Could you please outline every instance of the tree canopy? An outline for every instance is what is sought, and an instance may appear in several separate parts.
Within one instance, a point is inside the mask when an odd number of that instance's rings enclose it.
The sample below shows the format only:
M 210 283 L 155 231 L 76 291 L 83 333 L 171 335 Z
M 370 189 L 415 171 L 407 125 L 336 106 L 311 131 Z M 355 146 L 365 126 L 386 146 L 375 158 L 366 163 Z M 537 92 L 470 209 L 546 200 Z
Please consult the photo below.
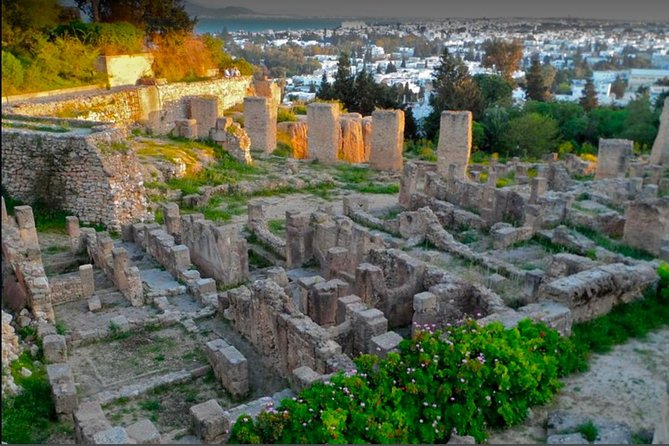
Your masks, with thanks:
M 507 81 L 511 82 L 513 73 L 518 70 L 523 54 L 523 47 L 521 42 L 517 40 L 510 41 L 496 38 L 488 40 L 482 45 L 485 52 L 482 62 L 483 67 L 494 68 Z

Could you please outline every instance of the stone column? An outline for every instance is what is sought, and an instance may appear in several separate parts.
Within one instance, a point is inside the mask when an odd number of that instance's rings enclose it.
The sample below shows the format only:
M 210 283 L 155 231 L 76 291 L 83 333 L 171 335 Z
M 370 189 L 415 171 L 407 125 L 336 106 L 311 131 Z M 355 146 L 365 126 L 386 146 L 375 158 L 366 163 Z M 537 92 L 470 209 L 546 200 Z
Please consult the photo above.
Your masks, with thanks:
M 179 206 L 175 203 L 166 203 L 162 205 L 164 223 L 166 228 L 166 232 L 171 235 L 176 237 L 180 235 L 181 231 L 181 227 L 180 212 Z
M 456 165 L 456 174 L 458 178 L 465 178 L 471 150 L 472 140 L 472 114 L 468 111 L 445 111 L 441 114 L 439 138 L 437 152 L 437 159 L 438 173 L 443 176 L 447 175 L 450 164 Z
M 266 97 L 244 97 L 244 127 L 251 141 L 251 149 L 270 154 L 276 149 L 277 141 L 277 111 L 276 107 L 270 99 Z
M 659 130 L 653 145 L 650 157 L 650 163 L 657 164 L 669 167 L 669 96 L 665 100 L 663 110 L 660 119 L 660 123 Z
M 418 166 L 413 163 L 409 163 L 404 166 L 403 173 L 400 182 L 399 204 L 403 207 L 408 209 L 411 205 L 411 196 L 417 191 L 418 175 Z
M 629 163 L 633 153 L 633 141 L 622 139 L 599 139 L 599 145 L 597 169 L 595 179 L 602 179 L 609 178 L 624 177 L 628 169 Z
M 196 138 L 209 138 L 210 132 L 211 129 L 216 127 L 216 121 L 218 117 L 218 98 L 215 96 L 199 96 L 191 99 L 190 104 L 190 118 L 197 120 Z
M 401 170 L 403 166 L 404 117 L 404 112 L 401 110 L 375 110 L 372 115 L 372 127 L 371 150 L 369 162 L 371 167 L 380 170 Z
M 364 143 L 362 129 L 362 116 L 357 113 L 349 113 L 341 116 L 340 121 L 341 132 L 340 145 L 338 159 L 352 163 L 361 163 L 366 161 L 364 147 Z
M 69 238 L 70 246 L 72 253 L 77 254 L 82 252 L 83 246 L 81 238 L 81 232 L 78 218 L 75 216 L 66 216 L 66 222 L 67 230 Z
M 314 159 L 324 163 L 335 163 L 337 160 L 337 154 L 339 146 L 340 128 L 338 121 L 339 115 L 338 104 L 328 103 L 312 103 L 307 106 L 308 138 L 308 155 L 309 159 Z
M 129 263 L 129 256 L 127 250 L 123 248 L 118 247 L 112 249 L 113 262 L 114 278 L 114 282 L 121 292 L 125 291 L 128 287 L 127 271 Z
M 21 241 L 27 246 L 33 247 L 39 245 L 34 218 L 33 211 L 30 206 L 16 206 L 14 209 L 14 213 L 18 227 Z
M 1 201 L 2 222 L 3 225 L 7 223 L 8 221 L 8 216 L 5 201 L 4 197 L 0 197 Z
M 313 231 L 310 225 L 310 217 L 297 211 L 286 211 L 286 229 L 287 263 L 289 268 L 299 267 L 313 256 Z
M 546 193 L 547 187 L 547 179 L 542 177 L 536 177 L 532 179 L 531 185 L 531 189 L 530 204 L 536 204 L 539 198 Z
M 87 299 L 93 295 L 95 291 L 94 271 L 92 264 L 88 264 L 79 266 L 79 276 L 81 281 L 82 293 L 82 298 Z

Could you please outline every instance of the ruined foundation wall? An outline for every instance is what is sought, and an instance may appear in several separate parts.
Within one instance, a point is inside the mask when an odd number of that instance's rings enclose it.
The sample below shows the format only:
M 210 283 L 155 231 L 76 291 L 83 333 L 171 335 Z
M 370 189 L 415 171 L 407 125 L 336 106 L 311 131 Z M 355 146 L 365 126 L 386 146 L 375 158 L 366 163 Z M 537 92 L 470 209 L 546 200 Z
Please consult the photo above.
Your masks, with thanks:
M 30 116 L 50 116 L 73 117 L 91 121 L 112 122 L 127 127 L 138 121 L 144 121 L 155 134 L 167 134 L 174 129 L 174 120 L 189 118 L 189 105 L 192 98 L 198 96 L 214 96 L 218 98 L 218 115 L 222 117 L 225 110 L 243 101 L 251 84 L 250 76 L 231 79 L 220 79 L 196 82 L 169 83 L 165 85 L 125 87 L 104 91 L 99 90 L 74 97 L 70 95 L 57 96 L 12 104 L 13 113 Z
M 142 175 L 138 161 L 132 152 L 127 152 L 122 133 L 118 129 L 108 128 L 82 136 L 75 134 L 76 130 L 66 133 L 55 133 L 2 128 L 2 186 L 11 197 L 29 203 L 40 201 L 75 214 L 84 222 L 101 223 L 117 231 L 122 224 L 144 216 L 146 212 L 146 201 Z

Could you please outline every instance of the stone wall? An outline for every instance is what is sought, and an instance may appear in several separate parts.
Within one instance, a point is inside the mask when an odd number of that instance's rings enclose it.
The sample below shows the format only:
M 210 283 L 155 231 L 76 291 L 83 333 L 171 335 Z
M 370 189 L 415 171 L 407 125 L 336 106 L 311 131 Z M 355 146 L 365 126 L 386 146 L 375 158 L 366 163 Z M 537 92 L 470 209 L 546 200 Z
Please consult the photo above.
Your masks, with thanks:
M 375 110 L 372 115 L 372 126 L 371 149 L 369 161 L 370 167 L 381 170 L 393 170 L 398 171 L 402 169 L 403 165 L 404 117 L 404 112 L 401 110 Z
M 297 367 L 306 366 L 322 374 L 351 367 L 352 363 L 342 352 L 342 348 L 337 342 L 333 341 L 325 330 L 295 308 L 292 300 L 279 285 L 270 280 L 257 280 L 248 288 L 244 286 L 228 291 L 229 305 L 227 313 L 232 325 L 254 345 L 260 354 L 268 358 L 282 377 L 288 378 Z
M 74 213 L 84 222 L 105 224 L 111 229 L 118 230 L 123 223 L 146 216 L 146 201 L 142 175 L 138 161 L 125 144 L 122 131 L 109 127 L 95 127 L 91 129 L 75 128 L 65 133 L 25 130 L 17 128 L 2 128 L 2 186 L 9 195 L 26 203 L 41 202 Z
M 437 150 L 437 159 L 438 171 L 441 176 L 446 176 L 449 172 L 449 165 L 456 165 L 454 175 L 458 178 L 464 178 L 465 176 L 471 150 L 472 138 L 472 116 L 471 112 L 465 111 L 445 111 L 441 113 L 439 140 Z
M 308 155 L 309 159 L 314 159 L 324 163 L 333 163 L 337 161 L 337 155 L 339 148 L 340 128 L 338 120 L 339 116 L 338 104 L 326 103 L 310 103 L 307 108 L 308 130 Z
M 108 90 L 96 91 L 75 95 L 64 95 L 19 102 L 11 105 L 13 112 L 21 115 L 34 116 L 50 116 L 73 117 L 90 121 L 113 122 L 118 125 L 128 127 L 137 122 L 141 122 L 157 134 L 168 134 L 175 128 L 174 120 L 190 118 L 190 100 L 198 96 L 214 96 L 218 98 L 218 115 L 223 116 L 225 110 L 243 101 L 251 85 L 251 77 L 231 78 L 194 82 L 186 82 L 147 86 L 119 87 Z
M 19 344 L 19 338 L 11 324 L 13 317 L 2 309 L 1 315 L 2 319 L 1 346 L 2 382 L 2 391 L 3 395 L 16 393 L 18 389 L 11 374 L 4 371 L 9 371 L 10 364 L 18 358 L 21 352 Z
M 669 97 L 665 99 L 663 110 L 660 119 L 660 123 L 659 130 L 653 145 L 650 157 L 650 163 L 663 165 L 669 167 Z

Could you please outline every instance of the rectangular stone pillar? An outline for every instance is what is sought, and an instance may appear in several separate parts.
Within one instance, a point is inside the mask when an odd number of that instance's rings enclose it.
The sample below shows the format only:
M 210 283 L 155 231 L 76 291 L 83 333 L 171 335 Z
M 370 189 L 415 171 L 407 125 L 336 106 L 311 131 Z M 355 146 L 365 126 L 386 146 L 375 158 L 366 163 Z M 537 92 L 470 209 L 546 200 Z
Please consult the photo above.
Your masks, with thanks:
M 404 166 L 404 168 L 400 183 L 399 204 L 405 208 L 409 208 L 411 204 L 411 196 L 417 191 L 418 177 L 418 166 L 413 163 L 409 163 Z
M 633 141 L 624 139 L 600 139 L 599 144 L 597 168 L 595 179 L 602 179 L 609 178 L 624 177 L 627 171 L 633 152 Z
M 402 169 L 403 165 L 404 119 L 404 112 L 401 110 L 375 110 L 372 115 L 372 127 L 371 150 L 369 162 L 371 167 L 380 170 L 393 170 L 397 171 Z
M 309 215 L 301 213 L 297 211 L 286 211 L 286 245 L 287 263 L 290 268 L 298 267 L 313 257 L 313 230 L 310 225 L 310 219 Z
M 536 204 L 539 198 L 546 193 L 547 189 L 547 179 L 542 177 L 536 177 L 532 179 L 531 185 L 531 189 L 530 204 Z
M 112 249 L 113 263 L 114 277 L 114 281 L 116 285 L 122 292 L 128 288 L 127 271 L 129 263 L 129 256 L 127 250 L 121 247 Z
M 308 136 L 308 158 L 317 160 L 324 163 L 335 163 L 337 160 L 337 155 L 339 146 L 340 128 L 338 120 L 339 116 L 339 108 L 338 104 L 330 103 L 310 103 L 307 108 Z
M 83 251 L 83 245 L 81 236 L 81 232 L 79 223 L 79 219 L 75 216 L 66 216 L 66 222 L 67 230 L 69 238 L 70 246 L 72 253 L 77 254 Z
M 8 216 L 5 201 L 4 197 L 0 197 L 1 201 L 2 224 L 4 225 L 5 224 L 8 222 Z
M 472 114 L 468 111 L 445 111 L 441 114 L 439 138 L 437 152 L 437 159 L 438 173 L 442 176 L 447 175 L 449 166 L 453 164 L 457 167 L 455 172 L 458 178 L 465 178 L 471 150 L 472 140 Z
M 79 276 L 81 281 L 82 293 L 82 298 L 87 299 L 93 295 L 95 291 L 94 271 L 92 264 L 88 264 L 79 266 Z
M 324 327 L 331 326 L 335 324 L 337 313 L 337 300 L 344 295 L 348 288 L 348 284 L 338 279 L 325 282 L 318 283 L 309 291 L 308 314 L 314 322 Z
M 166 203 L 162 205 L 164 223 L 166 228 L 166 232 L 171 235 L 174 236 L 180 235 L 181 231 L 181 223 L 179 206 L 175 203 Z
M 196 137 L 199 138 L 204 139 L 209 137 L 210 130 L 216 126 L 216 121 L 218 117 L 218 97 L 214 96 L 199 96 L 191 99 L 190 104 L 190 118 L 197 120 Z
M 33 211 L 30 206 L 16 206 L 14 209 L 14 213 L 18 227 L 21 241 L 27 246 L 38 246 L 38 238 L 34 218 Z
M 669 167 L 669 96 L 665 100 L 662 113 L 660 119 L 660 124 L 656 138 L 653 145 L 649 161 L 653 164 L 657 164 Z
M 261 151 L 267 154 L 271 153 L 276 149 L 277 139 L 277 111 L 276 107 L 269 97 L 244 97 L 244 127 L 251 141 L 251 150 Z
M 347 272 L 350 259 L 350 254 L 348 249 L 341 247 L 333 247 L 327 250 L 325 268 L 322 268 L 326 280 L 334 279 L 338 277 L 341 272 Z

